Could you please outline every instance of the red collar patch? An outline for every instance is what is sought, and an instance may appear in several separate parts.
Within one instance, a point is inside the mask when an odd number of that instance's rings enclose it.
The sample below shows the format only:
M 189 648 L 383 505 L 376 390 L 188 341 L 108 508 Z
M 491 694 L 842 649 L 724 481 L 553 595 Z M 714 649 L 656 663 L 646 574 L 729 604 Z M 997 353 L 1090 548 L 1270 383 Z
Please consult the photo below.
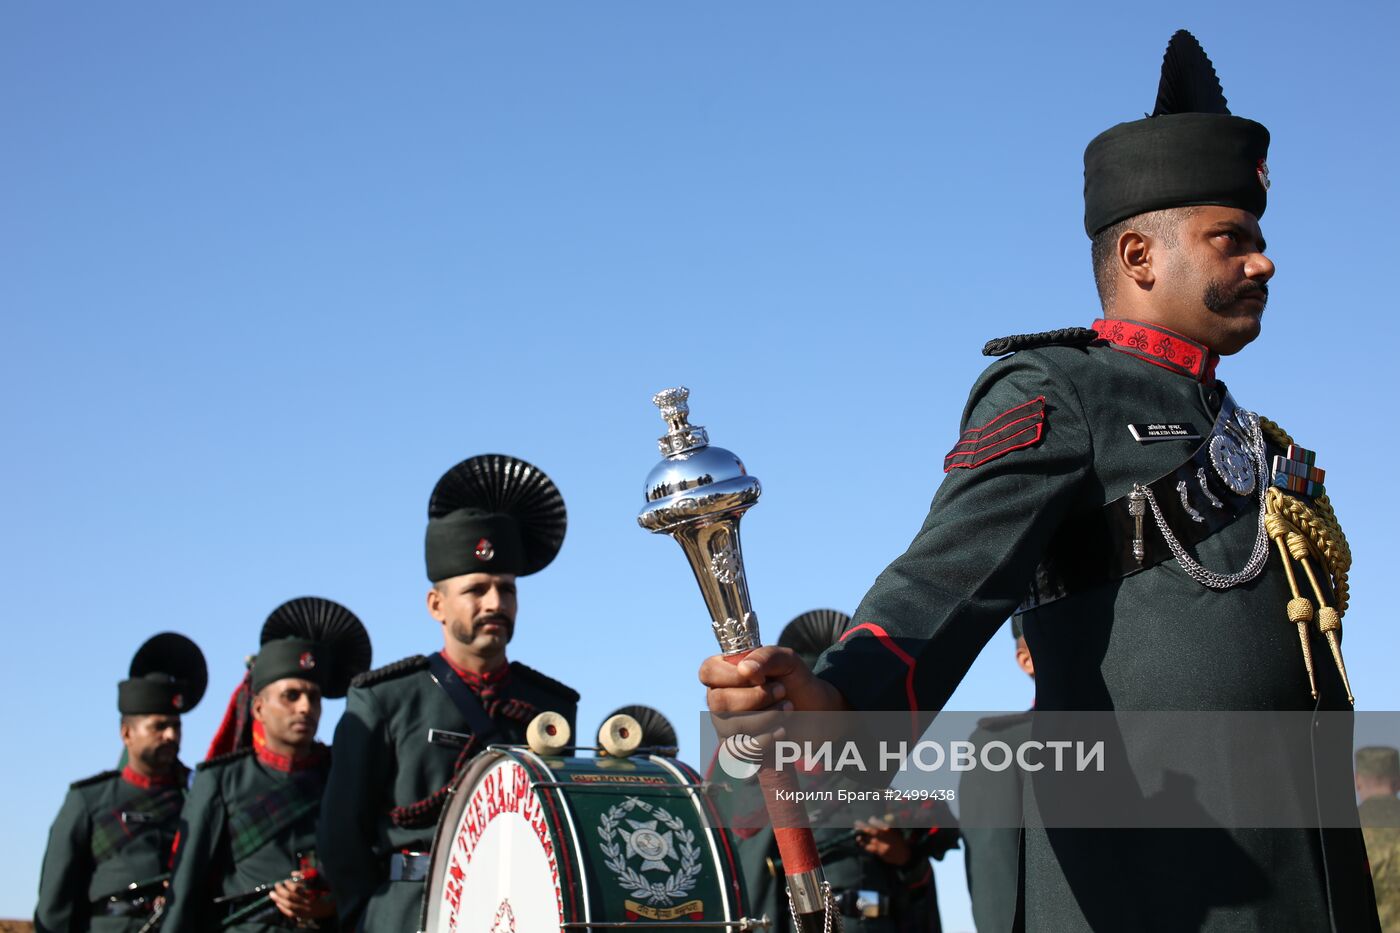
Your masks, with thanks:
M 293 757 L 280 755 L 272 751 L 264 744 L 255 744 L 255 754 L 258 761 L 271 769 L 285 773 L 305 770 L 317 767 L 325 760 L 326 746 L 316 742 L 306 754 Z
M 138 772 L 128 763 L 122 770 L 122 779 L 128 783 L 142 789 L 148 789 L 159 787 L 177 786 L 181 781 L 181 775 L 178 768 L 166 775 L 153 776 L 149 777 Z
M 1215 370 L 1220 357 L 1205 346 L 1177 333 L 1158 326 L 1125 320 L 1100 320 L 1093 321 L 1092 328 L 1114 349 L 1158 366 L 1205 383 L 1213 383 Z
M 447 655 L 445 650 L 440 652 L 440 654 L 459 678 L 470 687 L 479 692 L 483 687 L 499 685 L 507 681 L 510 674 L 510 667 L 508 663 L 494 670 L 479 674 L 465 670 L 456 666 Z

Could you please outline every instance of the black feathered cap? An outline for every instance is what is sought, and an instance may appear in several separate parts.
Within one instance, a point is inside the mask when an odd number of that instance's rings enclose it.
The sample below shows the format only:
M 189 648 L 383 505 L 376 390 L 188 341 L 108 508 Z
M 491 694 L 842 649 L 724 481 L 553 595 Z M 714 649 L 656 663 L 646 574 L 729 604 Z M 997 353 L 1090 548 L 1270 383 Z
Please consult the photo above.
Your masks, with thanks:
M 851 621 L 851 617 L 841 612 L 829 609 L 807 611 L 790 621 L 779 636 L 778 645 L 792 649 L 810 663 L 825 650 L 838 641 Z
M 285 602 L 270 614 L 263 626 L 260 639 L 262 647 L 254 660 L 251 671 L 251 689 L 255 693 L 277 680 L 293 677 L 312 681 L 320 686 L 323 696 L 334 699 L 345 696 L 354 677 L 368 670 L 372 663 L 372 646 L 367 631 L 359 619 L 342 604 L 319 597 L 302 597 Z
M 118 709 L 122 715 L 179 715 L 193 710 L 205 693 L 208 677 L 205 659 L 199 647 L 190 639 L 177 633 L 167 632 L 153 636 L 138 649 L 129 666 L 129 679 L 118 683 Z
M 558 489 L 545 473 L 529 463 L 507 455 L 487 454 L 460 462 L 440 478 L 430 497 L 425 547 L 428 578 L 432 583 L 473 572 L 528 575 L 543 569 L 555 558 L 562 544 L 567 526 L 566 506 Z
M 678 748 L 678 739 L 673 725 L 661 712 L 652 707 L 639 704 L 634 704 L 621 707 L 612 711 L 603 718 L 604 723 L 616 715 L 625 714 L 634 718 L 642 728 L 642 737 L 641 746 L 651 748 Z
M 1270 136 L 1267 128 L 1254 121 L 1231 115 L 1214 67 L 1195 37 L 1183 29 L 1173 34 L 1164 56 L 1158 94 L 1153 114 L 1143 119 L 1119 124 L 1097 136 L 1085 150 L 1085 229 L 1090 236 L 1121 220 L 1154 210 L 1197 205 L 1217 205 L 1238 208 L 1262 218 L 1266 205 L 1269 180 L 1266 160 Z

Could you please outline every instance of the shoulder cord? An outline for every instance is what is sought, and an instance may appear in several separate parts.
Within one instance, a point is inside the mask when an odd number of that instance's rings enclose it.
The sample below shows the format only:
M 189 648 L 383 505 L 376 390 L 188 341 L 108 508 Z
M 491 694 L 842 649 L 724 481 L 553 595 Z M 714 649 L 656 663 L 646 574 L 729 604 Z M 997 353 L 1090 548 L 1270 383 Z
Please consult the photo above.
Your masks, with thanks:
M 1341 618 L 1347 608 L 1349 595 L 1348 576 L 1352 558 L 1348 543 L 1327 495 L 1319 493 L 1311 505 L 1277 487 L 1268 486 L 1264 521 L 1269 535 L 1279 551 L 1292 594 L 1286 609 L 1288 620 L 1297 626 L 1313 699 L 1318 699 L 1318 693 L 1309 639 L 1309 626 L 1315 617 L 1327 641 L 1350 703 L 1355 704 L 1340 648 Z M 1260 417 L 1261 427 L 1271 442 L 1284 449 L 1293 442 L 1291 436 L 1272 420 Z M 1311 601 L 1302 595 L 1292 561 L 1296 561 L 1304 570 L 1317 603 L 1316 613 Z M 1336 605 L 1331 607 L 1313 567 L 1314 559 L 1325 568 Z
M 1171 531 L 1150 487 L 1137 484 L 1130 496 L 1130 511 L 1140 517 L 1144 504 L 1149 506 L 1158 528 L 1179 565 L 1194 581 L 1220 591 L 1255 579 L 1267 561 L 1268 542 L 1272 540 L 1279 551 L 1292 596 L 1285 609 L 1289 623 L 1296 624 L 1313 700 L 1319 697 L 1308 629 L 1314 618 L 1327 641 L 1350 702 L 1355 703 L 1340 648 L 1341 617 L 1348 606 L 1348 575 L 1351 564 L 1350 548 L 1326 493 L 1315 496 L 1312 505 L 1268 483 L 1264 439 L 1285 450 L 1294 440 L 1274 421 L 1250 414 L 1250 457 L 1254 464 L 1259 498 L 1259 529 L 1250 558 L 1239 572 L 1224 574 L 1208 570 L 1193 559 Z M 1329 605 L 1312 563 L 1316 560 L 1326 569 L 1336 606 Z M 1301 593 L 1293 561 L 1303 568 L 1318 607 Z

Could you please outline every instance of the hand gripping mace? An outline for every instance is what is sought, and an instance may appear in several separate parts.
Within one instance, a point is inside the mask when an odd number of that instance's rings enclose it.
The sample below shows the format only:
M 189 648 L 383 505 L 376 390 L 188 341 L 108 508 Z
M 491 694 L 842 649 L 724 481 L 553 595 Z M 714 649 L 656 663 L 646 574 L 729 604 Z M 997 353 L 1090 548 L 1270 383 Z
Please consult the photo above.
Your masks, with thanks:
M 705 428 L 688 424 L 688 388 L 678 387 L 660 391 L 652 399 L 669 427 L 666 435 L 658 440 L 663 459 L 652 469 L 646 480 L 646 504 L 638 515 L 638 523 L 647 530 L 672 536 L 684 551 L 712 617 L 714 632 L 725 660 L 736 665 L 762 644 L 746 581 L 739 538 L 739 523 L 743 513 L 758 500 L 761 490 L 758 479 L 749 475 L 736 455 L 722 448 L 709 446 Z M 759 775 L 784 867 L 790 903 L 798 929 L 837 929 L 840 921 L 823 874 L 817 848 L 798 795 L 786 793 L 798 789 L 795 774 L 764 768 Z

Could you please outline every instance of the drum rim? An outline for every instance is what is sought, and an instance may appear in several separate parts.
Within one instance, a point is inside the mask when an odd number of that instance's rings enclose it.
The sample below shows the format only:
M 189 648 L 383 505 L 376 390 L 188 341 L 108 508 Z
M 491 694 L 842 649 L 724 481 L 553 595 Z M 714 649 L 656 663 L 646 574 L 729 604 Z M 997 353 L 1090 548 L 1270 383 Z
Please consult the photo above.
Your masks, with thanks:
M 540 756 L 524 746 L 492 745 L 473 758 L 454 780 L 434 833 L 427 881 L 420 910 L 419 929 L 428 931 L 429 909 L 439 899 L 433 896 L 432 883 L 442 872 L 440 861 L 450 849 L 462 816 L 471 795 L 464 791 L 470 779 L 473 785 L 487 771 L 507 758 L 525 769 L 530 779 L 531 793 L 541 794 L 547 822 L 560 862 L 561 891 L 564 895 L 565 923 L 592 922 L 592 905 L 587 895 L 592 879 L 582 840 L 568 794 L 556 787 L 536 788 L 537 782 L 555 780 L 559 776 L 549 760 L 593 762 L 597 759 L 568 756 Z M 685 795 L 710 841 L 710 854 L 721 899 L 721 916 L 733 922 L 745 916 L 747 906 L 740 865 L 729 832 L 721 823 L 711 801 L 694 786 L 685 786 Z M 633 756 L 666 772 L 678 785 L 700 784 L 701 776 L 681 760 L 653 754 Z M 565 858 L 565 850 L 572 850 L 572 856 Z M 447 844 L 441 845 L 445 829 Z
M 419 913 L 419 930 L 429 930 L 430 910 L 437 905 L 432 882 L 440 876 L 443 853 L 451 850 L 451 842 L 471 794 L 462 793 L 469 779 L 476 779 L 505 759 L 524 767 L 530 779 L 530 792 L 543 794 L 547 825 L 555 845 L 556 860 L 560 862 L 561 893 L 564 897 L 564 923 L 593 921 L 588 897 L 579 895 L 588 891 L 588 867 L 582 851 L 582 843 L 567 799 L 561 794 L 547 794 L 548 788 L 535 788 L 541 777 L 535 772 L 543 772 L 549 778 L 554 776 L 554 770 L 545 760 L 526 747 L 492 745 L 470 760 L 454 780 L 434 831 L 427 878 Z M 557 802 L 563 811 L 563 820 L 547 810 Z M 565 849 L 573 850 L 572 860 L 561 857 Z M 446 846 L 442 845 L 443 831 L 450 825 Z

